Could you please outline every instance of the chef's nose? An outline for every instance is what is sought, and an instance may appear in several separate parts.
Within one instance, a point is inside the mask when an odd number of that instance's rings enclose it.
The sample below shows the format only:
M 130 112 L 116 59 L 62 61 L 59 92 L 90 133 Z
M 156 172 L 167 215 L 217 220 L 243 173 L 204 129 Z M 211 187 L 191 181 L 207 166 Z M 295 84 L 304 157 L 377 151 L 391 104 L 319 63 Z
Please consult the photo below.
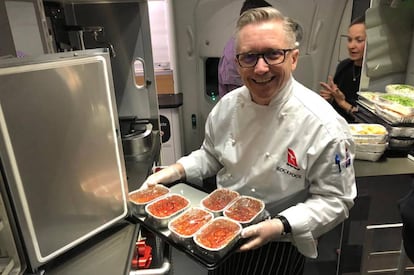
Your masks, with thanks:
M 260 56 L 258 59 L 257 64 L 255 66 L 255 73 L 264 73 L 268 71 L 269 71 L 269 66 L 264 59 L 263 56 Z

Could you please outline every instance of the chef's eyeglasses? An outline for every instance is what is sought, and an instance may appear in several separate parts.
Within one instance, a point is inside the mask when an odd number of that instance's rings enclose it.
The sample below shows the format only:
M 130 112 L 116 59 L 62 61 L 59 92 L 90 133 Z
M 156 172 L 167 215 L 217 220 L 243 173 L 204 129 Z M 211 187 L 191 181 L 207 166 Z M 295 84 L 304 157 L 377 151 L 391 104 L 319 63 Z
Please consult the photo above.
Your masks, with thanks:
M 275 49 L 273 50 L 262 53 L 241 53 L 236 55 L 236 58 L 239 65 L 243 68 L 250 68 L 255 67 L 260 57 L 262 57 L 267 65 L 271 66 L 280 64 L 284 62 L 286 57 L 286 53 L 295 49 Z

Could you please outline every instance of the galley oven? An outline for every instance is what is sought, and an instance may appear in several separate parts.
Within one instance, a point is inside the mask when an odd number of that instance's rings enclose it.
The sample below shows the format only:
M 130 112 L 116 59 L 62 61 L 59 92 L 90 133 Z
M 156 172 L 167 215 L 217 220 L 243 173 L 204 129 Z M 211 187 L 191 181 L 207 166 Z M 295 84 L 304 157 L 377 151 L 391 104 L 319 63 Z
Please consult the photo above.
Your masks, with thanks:
M 147 274 L 143 270 L 133 271 L 132 261 L 137 259 L 137 239 L 145 240 L 147 245 L 152 247 L 151 274 L 168 274 L 168 247 L 156 237 L 145 231 L 131 218 L 127 195 L 129 191 L 138 188 L 159 158 L 160 148 L 158 106 L 155 88 L 149 26 L 147 1 L 137 0 L 89 1 L 64 0 L 60 1 L 31 1 L 38 5 L 35 10 L 42 22 L 48 22 L 49 41 L 56 43 L 53 51 L 33 57 L 1 59 L 0 64 L 0 191 L 0 274 Z M 144 70 L 145 82 L 139 85 L 135 82 L 135 65 L 138 60 Z
M 128 186 L 122 138 L 115 102 L 109 53 L 100 49 L 75 53 L 49 55 L 36 59 L 13 60 L 1 63 L 0 70 L 1 87 L 0 98 L 0 111 L 1 201 L 1 236 L 2 270 L 9 272 L 3 274 L 36 273 L 44 270 L 50 274 L 124 274 L 129 272 L 140 225 L 129 221 Z

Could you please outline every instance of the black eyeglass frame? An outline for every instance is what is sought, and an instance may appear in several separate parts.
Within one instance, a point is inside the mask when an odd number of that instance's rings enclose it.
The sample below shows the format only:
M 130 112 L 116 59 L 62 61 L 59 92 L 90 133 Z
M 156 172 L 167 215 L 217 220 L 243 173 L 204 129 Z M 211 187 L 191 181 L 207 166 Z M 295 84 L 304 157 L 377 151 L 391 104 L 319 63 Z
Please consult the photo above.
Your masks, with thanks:
M 258 61 L 261 56 L 265 62 L 268 66 L 272 66 L 281 64 L 285 62 L 286 58 L 286 53 L 294 50 L 296 48 L 291 48 L 289 49 L 273 49 L 275 50 L 259 53 L 240 53 L 236 54 L 236 59 L 238 63 L 241 68 L 254 68 L 257 64 Z M 283 58 L 281 62 L 277 63 L 270 64 L 265 55 L 276 51 L 282 51 L 283 53 Z M 254 55 L 256 58 L 256 62 L 255 60 L 254 64 L 247 66 L 243 66 L 240 62 L 239 57 L 242 55 L 247 55 L 245 54 Z

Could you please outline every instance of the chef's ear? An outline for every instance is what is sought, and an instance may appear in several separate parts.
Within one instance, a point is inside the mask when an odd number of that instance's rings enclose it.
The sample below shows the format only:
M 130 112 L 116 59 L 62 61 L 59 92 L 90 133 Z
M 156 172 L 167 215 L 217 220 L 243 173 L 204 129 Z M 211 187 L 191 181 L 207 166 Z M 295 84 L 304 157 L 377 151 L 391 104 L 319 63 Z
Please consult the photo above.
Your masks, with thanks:
M 290 54 L 290 57 L 292 61 L 291 60 L 292 65 L 291 68 L 292 66 L 291 70 L 294 71 L 296 68 L 298 62 L 299 54 L 299 49 L 295 48 L 297 49 L 292 50 Z

